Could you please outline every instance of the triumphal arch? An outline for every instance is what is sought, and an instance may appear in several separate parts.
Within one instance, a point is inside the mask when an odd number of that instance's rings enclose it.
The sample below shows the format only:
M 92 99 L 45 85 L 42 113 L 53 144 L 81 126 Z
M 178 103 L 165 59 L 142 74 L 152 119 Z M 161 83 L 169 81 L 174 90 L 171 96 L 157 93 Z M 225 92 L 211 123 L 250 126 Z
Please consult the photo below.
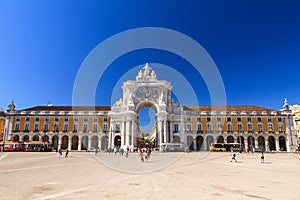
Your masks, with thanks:
M 156 121 L 150 134 L 159 147 L 161 143 L 172 142 L 173 140 L 173 134 L 170 130 L 172 126 L 172 122 L 181 123 L 180 115 L 176 117 L 171 117 L 172 114 L 180 113 L 181 110 L 178 104 L 171 97 L 171 93 L 172 85 L 167 80 L 158 80 L 155 71 L 146 64 L 144 68 L 139 71 L 135 80 L 129 80 L 123 83 L 122 90 L 123 88 L 123 97 L 113 105 L 110 114 L 109 112 L 111 127 L 113 130 L 109 140 L 109 147 L 115 146 L 117 142 L 122 148 L 132 148 L 137 145 L 139 138 L 141 137 L 142 131 L 138 123 L 138 114 L 141 109 L 146 107 L 151 108 L 156 112 L 155 117 Z M 116 140 L 116 135 L 119 140 L 119 144 Z

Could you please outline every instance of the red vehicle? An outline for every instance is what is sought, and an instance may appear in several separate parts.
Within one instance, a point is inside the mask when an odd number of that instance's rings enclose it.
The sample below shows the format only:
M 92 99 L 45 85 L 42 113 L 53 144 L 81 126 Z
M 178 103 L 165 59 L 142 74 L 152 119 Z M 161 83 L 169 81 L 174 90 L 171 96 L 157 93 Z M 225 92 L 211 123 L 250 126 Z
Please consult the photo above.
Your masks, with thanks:
M 23 149 L 23 145 L 19 142 L 11 141 L 7 141 L 3 142 L 4 141 L 0 142 L 0 150 L 1 152 L 4 144 L 4 151 L 22 151 Z
M 32 141 L 30 142 L 24 142 L 24 151 L 35 151 L 42 152 L 40 151 L 47 152 L 52 151 L 52 144 L 48 142 L 36 141 Z

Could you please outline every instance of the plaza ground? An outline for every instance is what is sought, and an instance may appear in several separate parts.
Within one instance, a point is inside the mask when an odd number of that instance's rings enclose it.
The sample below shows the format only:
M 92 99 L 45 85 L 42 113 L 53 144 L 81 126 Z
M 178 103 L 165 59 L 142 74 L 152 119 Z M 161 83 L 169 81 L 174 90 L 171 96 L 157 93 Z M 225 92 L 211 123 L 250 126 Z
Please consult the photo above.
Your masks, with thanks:
M 265 200 L 272 199 L 299 199 L 300 193 L 299 189 L 300 179 L 299 171 L 300 161 L 300 155 L 285 153 L 275 153 L 265 154 L 265 164 L 260 164 L 260 153 L 237 154 L 238 163 L 230 163 L 230 153 L 209 153 L 205 152 L 181 153 L 162 153 L 154 152 L 150 160 L 144 163 L 140 161 L 137 153 L 130 154 L 128 159 L 123 156 L 99 152 L 96 157 L 95 153 L 81 152 L 70 152 L 70 158 L 58 158 L 55 152 L 34 152 L 30 153 L 20 152 L 5 152 L 0 155 L 0 175 L 2 183 L 0 189 L 1 199 L 32 199 L 36 200 L 53 199 L 179 199 L 261 199 Z

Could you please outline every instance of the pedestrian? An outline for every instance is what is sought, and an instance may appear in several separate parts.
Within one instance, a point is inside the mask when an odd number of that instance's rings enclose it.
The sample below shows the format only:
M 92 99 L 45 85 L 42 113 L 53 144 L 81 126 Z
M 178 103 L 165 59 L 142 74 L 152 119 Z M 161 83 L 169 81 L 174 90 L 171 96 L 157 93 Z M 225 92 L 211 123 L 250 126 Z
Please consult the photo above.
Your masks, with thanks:
M 231 149 L 231 161 L 230 161 L 231 163 L 234 159 L 235 162 L 237 162 L 236 158 L 236 154 L 234 152 L 232 146 Z
M 128 146 L 125 153 L 126 157 L 127 159 L 129 155 L 129 149 Z
M 264 152 L 262 150 L 261 155 L 261 163 L 264 163 Z
M 66 149 L 65 158 L 68 158 L 69 151 L 70 150 Z
M 141 148 L 139 148 L 139 155 L 142 162 L 144 162 L 143 152 Z
M 117 149 L 118 148 L 114 147 L 114 152 L 116 156 L 117 150 Z
M 58 151 L 58 157 L 59 159 L 62 155 L 62 151 L 61 147 Z
M 122 148 L 121 148 L 121 153 L 122 157 L 124 153 L 124 149 Z
M 95 152 L 96 157 L 98 152 L 98 147 L 96 147 Z

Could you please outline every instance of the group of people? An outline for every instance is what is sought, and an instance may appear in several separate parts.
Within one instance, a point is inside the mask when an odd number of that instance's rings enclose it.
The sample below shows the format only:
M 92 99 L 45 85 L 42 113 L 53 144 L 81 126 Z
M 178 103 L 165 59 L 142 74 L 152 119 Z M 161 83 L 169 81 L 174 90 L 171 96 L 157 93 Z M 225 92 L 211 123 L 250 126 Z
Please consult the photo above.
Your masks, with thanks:
M 62 155 L 62 151 L 63 152 L 61 148 L 60 148 L 57 153 L 58 155 L 59 160 Z M 68 158 L 69 151 L 70 150 L 66 149 L 65 154 L 65 158 Z
M 229 149 L 231 150 L 231 158 L 230 162 L 234 162 L 233 161 L 237 162 L 236 157 L 236 155 L 234 151 L 233 152 L 233 148 Z M 260 162 L 263 163 L 264 163 L 264 152 L 262 151 L 261 153 Z
M 150 147 L 140 148 L 142 147 L 138 148 L 139 155 L 140 159 L 142 162 L 146 162 L 150 160 L 152 149 Z

